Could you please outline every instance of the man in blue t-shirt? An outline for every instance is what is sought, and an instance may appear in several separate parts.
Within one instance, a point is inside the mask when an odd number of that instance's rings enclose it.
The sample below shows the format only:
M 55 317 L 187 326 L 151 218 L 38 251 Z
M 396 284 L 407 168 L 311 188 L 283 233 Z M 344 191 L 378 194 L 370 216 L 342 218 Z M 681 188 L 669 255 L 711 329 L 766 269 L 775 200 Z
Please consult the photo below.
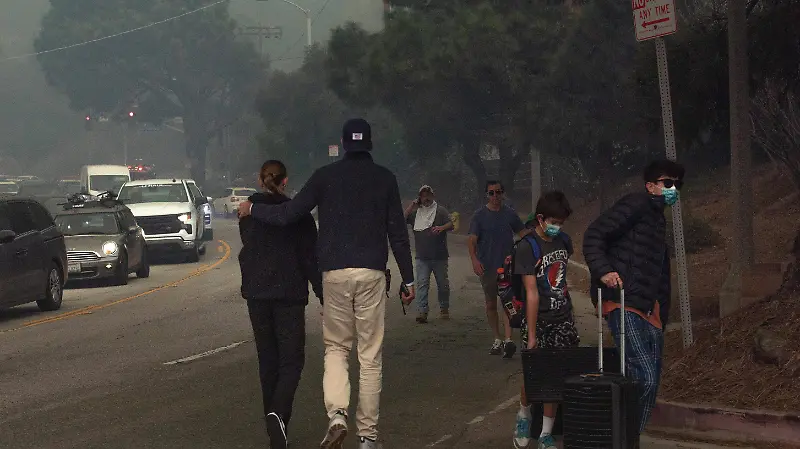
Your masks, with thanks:
M 503 187 L 500 182 L 491 180 L 486 183 L 485 190 L 488 202 L 474 213 L 469 227 L 469 250 L 474 272 L 480 278 L 485 296 L 485 304 L 487 317 L 495 338 L 489 353 L 495 356 L 502 353 L 504 358 L 512 358 L 517 348 L 512 339 L 512 332 L 506 315 L 502 313 L 505 326 L 505 341 L 501 335 L 497 305 L 498 301 L 497 270 L 502 267 L 505 259 L 513 249 L 515 233 L 520 239 L 531 231 L 526 229 L 522 221 L 515 211 L 503 204 Z

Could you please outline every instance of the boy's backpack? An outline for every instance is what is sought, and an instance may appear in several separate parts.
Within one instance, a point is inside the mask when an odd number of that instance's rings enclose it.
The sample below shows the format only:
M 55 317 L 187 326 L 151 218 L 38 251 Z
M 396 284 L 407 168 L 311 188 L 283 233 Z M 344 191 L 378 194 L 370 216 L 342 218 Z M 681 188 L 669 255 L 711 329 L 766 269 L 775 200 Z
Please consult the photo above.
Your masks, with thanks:
M 527 242 L 531 247 L 537 268 L 541 262 L 542 256 L 540 246 L 534 236 L 528 235 L 513 246 L 511 254 L 506 257 L 503 266 L 503 274 L 498 273 L 498 294 L 504 311 L 509 319 L 510 326 L 513 328 L 521 328 L 526 315 L 526 301 L 522 275 L 516 274 L 514 269 L 516 254 L 519 247 L 523 242 Z M 572 253 L 572 243 L 570 238 L 566 233 L 562 232 L 556 237 L 563 240 L 570 254 Z

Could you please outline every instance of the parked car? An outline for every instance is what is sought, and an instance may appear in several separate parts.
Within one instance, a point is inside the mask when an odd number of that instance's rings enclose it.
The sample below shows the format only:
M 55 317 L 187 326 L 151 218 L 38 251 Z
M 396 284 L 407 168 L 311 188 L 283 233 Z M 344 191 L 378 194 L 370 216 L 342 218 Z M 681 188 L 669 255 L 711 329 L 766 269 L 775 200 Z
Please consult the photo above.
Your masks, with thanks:
M 75 194 L 81 193 L 82 189 L 81 182 L 80 180 L 68 179 L 63 179 L 58 181 L 58 185 L 60 189 L 65 195 L 69 196 Z
M 202 206 L 203 212 L 204 234 L 204 241 L 209 241 L 213 240 L 213 215 L 214 213 L 212 205 L 212 198 L 205 195 L 194 180 L 187 180 L 187 184 L 191 192 L 195 198 L 206 198 L 206 203 Z
M 154 179 L 127 182 L 123 185 L 118 196 L 119 200 L 131 209 L 144 233 L 150 251 L 160 250 L 186 253 L 189 262 L 197 262 L 205 249 L 205 242 L 210 238 L 205 234 L 204 215 L 204 205 L 208 202 L 205 196 L 197 196 L 189 187 L 190 180 L 178 179 Z
M 116 199 L 108 198 L 99 200 L 85 201 L 79 196 L 74 196 L 55 217 L 55 223 L 66 239 L 69 280 L 110 279 L 114 285 L 127 285 L 130 273 L 136 273 L 138 278 L 147 278 L 151 274 L 146 243 L 142 229 L 137 223 L 131 210 Z
M 222 197 L 218 198 L 213 201 L 213 206 L 214 210 L 226 217 L 238 213 L 239 204 L 258 191 L 254 189 L 245 187 L 231 187 L 226 189 Z
M 42 311 L 53 311 L 61 308 L 63 297 L 63 290 L 67 277 L 67 261 L 64 237 L 57 228 L 52 217 L 42 205 L 33 200 L 8 196 L 0 198 L 0 307 L 10 307 L 35 302 Z

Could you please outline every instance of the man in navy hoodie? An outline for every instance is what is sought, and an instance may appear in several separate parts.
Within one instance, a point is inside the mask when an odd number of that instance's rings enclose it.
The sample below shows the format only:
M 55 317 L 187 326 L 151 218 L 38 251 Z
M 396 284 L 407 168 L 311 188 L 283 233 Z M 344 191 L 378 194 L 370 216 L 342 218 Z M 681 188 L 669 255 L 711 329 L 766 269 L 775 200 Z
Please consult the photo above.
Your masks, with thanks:
M 382 352 L 386 303 L 386 284 L 385 271 L 388 260 L 388 245 L 392 248 L 406 291 L 401 299 L 408 304 L 415 298 L 413 268 L 408 234 L 396 178 L 391 171 L 374 163 L 370 153 L 372 149 L 371 128 L 364 119 L 352 119 L 343 126 L 342 145 L 346 152 L 343 159 L 317 170 L 297 195 L 290 201 L 275 205 L 242 203 L 238 210 L 241 217 L 251 215 L 259 221 L 275 225 L 285 225 L 295 222 L 317 206 L 318 210 L 320 239 L 318 245 L 320 268 L 323 273 L 324 302 L 323 335 L 325 346 L 323 389 L 329 424 L 320 448 L 325 449 L 340 449 L 348 432 L 348 413 L 350 394 L 348 359 L 353 343 L 357 341 L 360 366 L 359 400 L 356 414 L 357 434 L 360 440 L 360 449 L 377 449 L 379 404 L 382 385 Z
M 247 304 L 257 350 L 265 416 L 272 449 L 287 449 L 287 427 L 291 416 L 294 397 L 305 362 L 305 309 L 308 302 L 308 282 L 322 303 L 322 283 L 315 250 L 317 231 L 315 222 L 310 214 L 305 214 L 296 225 L 285 227 L 268 225 L 249 217 L 240 219 L 240 233 L 243 244 L 239 257 L 242 279 L 241 293 Z M 286 166 L 279 161 L 271 160 L 263 164 L 259 177 L 263 192 L 252 195 L 248 200 L 255 204 L 281 204 L 289 201 L 284 192 L 287 180 Z

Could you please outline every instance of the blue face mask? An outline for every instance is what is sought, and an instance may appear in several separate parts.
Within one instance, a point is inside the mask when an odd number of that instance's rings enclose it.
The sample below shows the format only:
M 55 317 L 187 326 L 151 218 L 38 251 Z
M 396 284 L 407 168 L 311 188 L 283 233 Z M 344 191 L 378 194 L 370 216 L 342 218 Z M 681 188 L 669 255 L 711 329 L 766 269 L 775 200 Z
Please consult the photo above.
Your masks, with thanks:
M 674 187 L 670 188 L 662 188 L 662 194 L 665 200 L 665 203 L 670 206 L 675 205 L 678 200 L 679 195 L 678 190 Z
M 560 226 L 551 224 L 546 224 L 545 230 L 544 231 L 545 235 L 552 238 L 558 236 L 561 231 L 561 230 Z

